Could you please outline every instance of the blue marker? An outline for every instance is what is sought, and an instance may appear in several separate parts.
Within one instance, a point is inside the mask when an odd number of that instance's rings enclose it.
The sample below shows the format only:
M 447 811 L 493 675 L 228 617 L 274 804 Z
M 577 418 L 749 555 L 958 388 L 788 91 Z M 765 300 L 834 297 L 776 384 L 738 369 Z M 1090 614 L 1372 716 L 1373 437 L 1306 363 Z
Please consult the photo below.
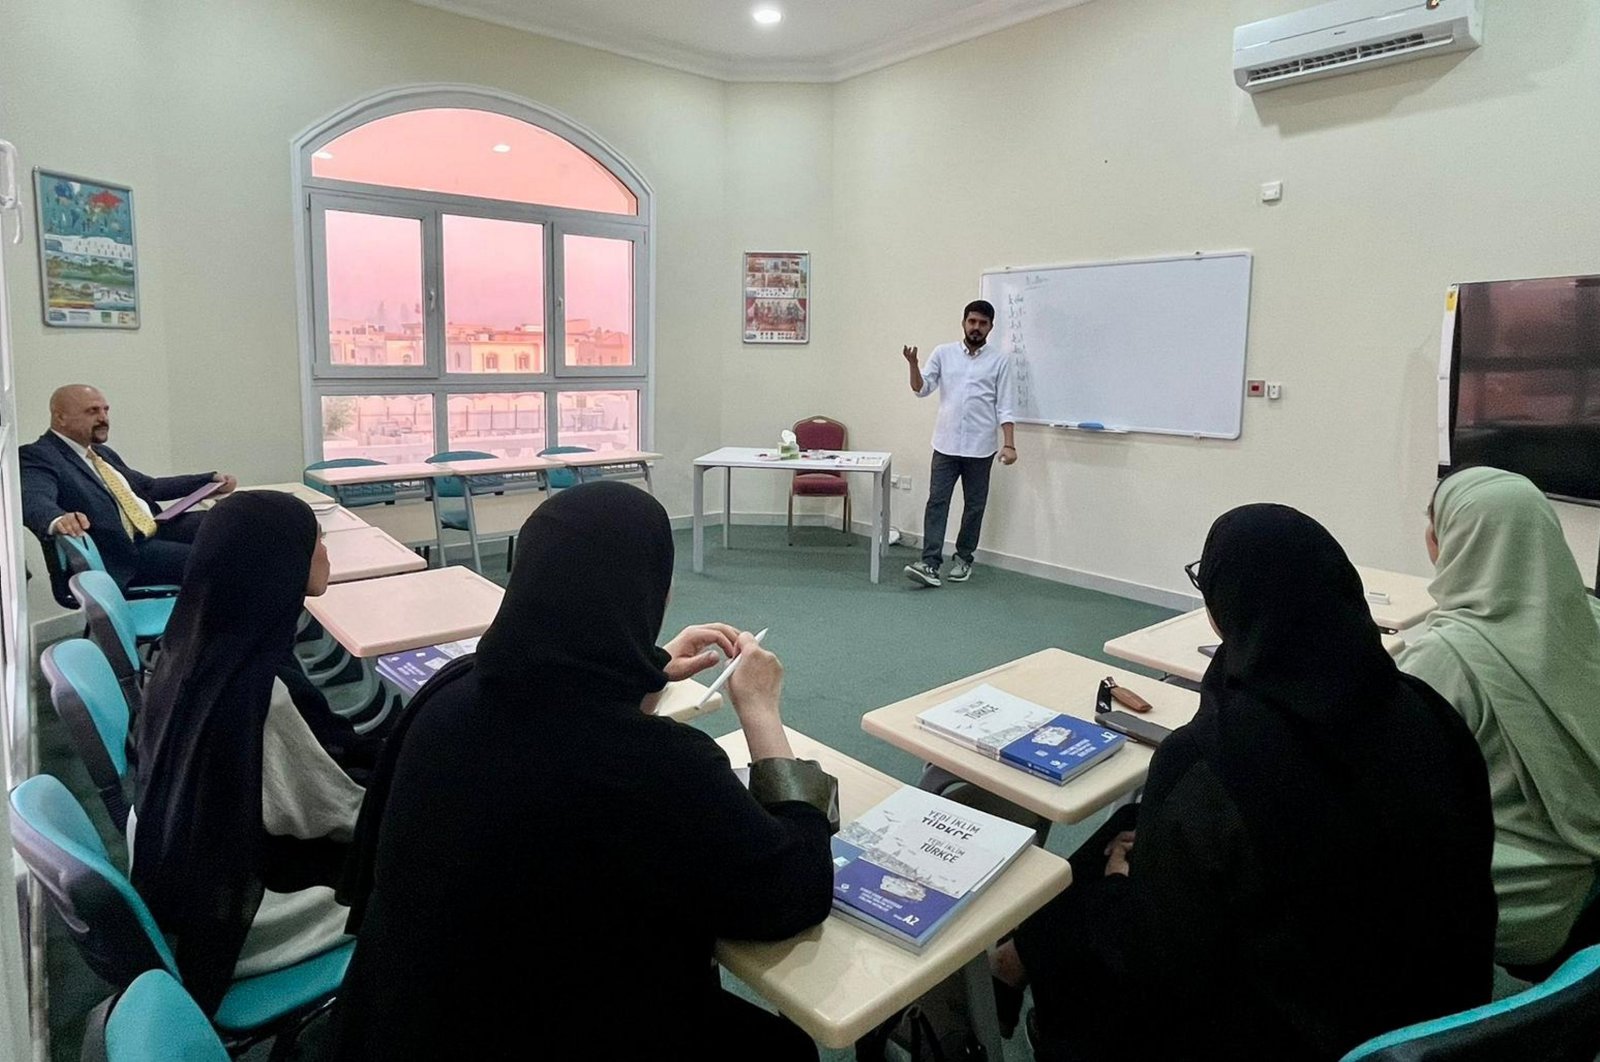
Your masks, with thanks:
M 1093 421 L 1087 422 L 1079 422 L 1077 426 L 1080 430 L 1100 431 L 1104 430 L 1104 423 Z

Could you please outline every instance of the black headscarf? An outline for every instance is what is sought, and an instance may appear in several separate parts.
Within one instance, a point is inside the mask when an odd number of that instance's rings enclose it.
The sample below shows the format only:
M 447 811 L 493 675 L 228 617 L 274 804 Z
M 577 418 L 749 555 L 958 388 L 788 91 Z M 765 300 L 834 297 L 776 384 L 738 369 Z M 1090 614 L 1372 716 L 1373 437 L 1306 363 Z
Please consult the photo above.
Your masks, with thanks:
M 338 897 L 352 908 L 347 931 L 358 933 L 374 882 L 381 823 L 410 726 L 427 713 L 434 698 L 470 673 L 479 680 L 478 709 L 503 715 L 572 708 L 638 710 L 642 698 L 665 687 L 668 653 L 657 646 L 672 580 L 674 549 L 669 518 L 658 500 L 627 484 L 598 482 L 563 490 L 540 505 L 524 523 L 517 540 L 516 559 L 500 609 L 474 654 L 451 661 L 425 684 L 389 736 L 361 807 L 351 860 Z
M 1237 804 L 1253 838 L 1276 871 L 1289 878 L 1346 860 L 1354 853 L 1371 849 L 1373 830 L 1407 833 L 1405 808 L 1435 783 L 1427 777 L 1430 763 L 1452 771 L 1481 766 L 1481 759 L 1466 752 L 1465 731 L 1447 703 L 1425 684 L 1401 673 L 1384 648 L 1356 570 L 1337 541 L 1314 519 L 1283 505 L 1257 504 L 1234 509 L 1216 520 L 1206 540 L 1197 581 L 1223 641 L 1204 676 L 1195 736 Z M 1468 790 L 1481 788 L 1481 778 L 1461 782 Z
M 208 514 L 190 552 L 181 591 L 163 637 L 163 650 L 135 724 L 136 831 L 132 881 L 164 932 L 176 938 L 176 958 L 186 987 L 208 1013 L 216 1010 L 262 896 L 268 841 L 262 821 L 263 734 L 274 679 L 290 654 L 318 537 L 317 519 L 307 505 L 288 494 L 245 491 L 220 503 Z
M 674 547 L 667 513 L 652 496 L 627 484 L 599 482 L 562 491 L 534 511 L 518 535 L 516 561 L 501 608 L 477 648 L 477 669 L 485 691 L 496 697 L 515 697 L 524 703 L 567 702 L 576 691 L 588 702 L 620 702 L 636 708 L 641 697 L 664 688 L 667 654 L 657 646 L 672 580 Z

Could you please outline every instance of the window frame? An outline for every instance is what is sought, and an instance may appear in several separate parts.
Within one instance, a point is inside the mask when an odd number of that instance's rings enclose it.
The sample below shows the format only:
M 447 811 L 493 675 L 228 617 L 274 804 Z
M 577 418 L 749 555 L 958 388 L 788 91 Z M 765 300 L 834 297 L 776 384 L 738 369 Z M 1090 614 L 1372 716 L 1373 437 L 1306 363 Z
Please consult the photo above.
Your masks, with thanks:
M 430 393 L 433 397 L 435 450 L 450 450 L 449 399 L 460 394 L 544 392 L 547 446 L 561 445 L 558 411 L 562 392 L 593 390 L 634 390 L 638 392 L 636 435 L 639 448 L 649 450 L 654 440 L 654 197 L 648 184 L 622 156 L 591 132 L 564 117 L 529 102 L 490 90 L 452 86 L 420 86 L 383 93 L 356 103 L 302 131 L 292 142 L 305 460 L 309 463 L 323 458 L 322 397 Z M 395 113 L 445 107 L 492 111 L 539 127 L 562 138 L 600 163 L 636 197 L 637 214 L 621 215 L 312 177 L 312 153 L 352 129 Z M 454 372 L 449 368 L 445 315 L 443 217 L 446 213 L 540 225 L 544 244 L 544 371 Z M 422 226 L 425 358 L 420 366 L 333 365 L 329 348 L 324 220 L 327 209 L 417 218 Z M 632 364 L 611 366 L 566 365 L 564 239 L 567 234 L 633 241 Z

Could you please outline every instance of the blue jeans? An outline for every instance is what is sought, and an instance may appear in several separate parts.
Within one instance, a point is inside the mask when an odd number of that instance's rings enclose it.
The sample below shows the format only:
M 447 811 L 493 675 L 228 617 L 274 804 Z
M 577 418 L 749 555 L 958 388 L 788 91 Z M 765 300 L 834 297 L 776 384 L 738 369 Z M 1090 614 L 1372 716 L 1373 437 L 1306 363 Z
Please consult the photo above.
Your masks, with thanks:
M 988 494 L 994 454 L 984 457 L 956 457 L 934 451 L 931 465 L 929 495 L 924 518 L 924 543 L 922 561 L 937 570 L 943 562 L 943 545 L 952 495 L 957 478 L 962 482 L 963 510 L 954 555 L 971 564 L 978 544 Z

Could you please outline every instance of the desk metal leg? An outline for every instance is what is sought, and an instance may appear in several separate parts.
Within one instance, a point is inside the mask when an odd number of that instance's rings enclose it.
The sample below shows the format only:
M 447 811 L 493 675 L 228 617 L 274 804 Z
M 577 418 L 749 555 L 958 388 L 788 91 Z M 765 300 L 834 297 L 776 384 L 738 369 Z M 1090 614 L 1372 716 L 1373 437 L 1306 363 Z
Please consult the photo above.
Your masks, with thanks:
M 428 484 L 428 491 L 433 512 L 435 534 L 434 538 L 435 550 L 438 556 L 438 567 L 443 568 L 448 566 L 445 554 L 445 547 L 442 536 L 443 526 L 440 510 L 438 492 L 434 485 Z
M 881 552 L 886 555 L 888 550 L 891 526 L 891 510 L 893 479 L 892 474 L 892 462 L 886 461 L 885 467 L 882 473 L 882 481 L 884 485 L 880 517 L 882 526 L 881 547 Z
M 1003 1062 L 1004 1048 L 999 1026 L 995 999 L 987 953 L 979 954 L 963 966 L 962 973 L 965 988 L 972 1035 L 983 1048 L 990 1062 Z
M 473 562 L 473 570 L 481 575 L 483 571 L 479 541 L 476 527 L 474 503 L 469 477 L 462 477 L 463 500 Z
M 695 464 L 693 473 L 692 504 L 693 508 L 692 529 L 692 568 L 695 573 L 703 572 L 704 562 L 704 479 L 706 470 L 703 466 Z
M 886 536 L 886 528 L 881 519 L 881 515 L 884 507 L 885 483 L 883 476 L 879 474 L 873 476 L 873 520 L 870 547 L 869 575 L 872 583 L 879 583 L 883 541 Z
M 730 466 L 725 468 L 723 510 L 723 527 L 724 549 L 730 548 L 731 542 L 730 538 L 731 532 L 731 484 L 733 468 Z
M 646 484 L 646 490 L 653 495 L 653 486 L 650 467 L 648 463 L 641 463 L 639 466 Z

